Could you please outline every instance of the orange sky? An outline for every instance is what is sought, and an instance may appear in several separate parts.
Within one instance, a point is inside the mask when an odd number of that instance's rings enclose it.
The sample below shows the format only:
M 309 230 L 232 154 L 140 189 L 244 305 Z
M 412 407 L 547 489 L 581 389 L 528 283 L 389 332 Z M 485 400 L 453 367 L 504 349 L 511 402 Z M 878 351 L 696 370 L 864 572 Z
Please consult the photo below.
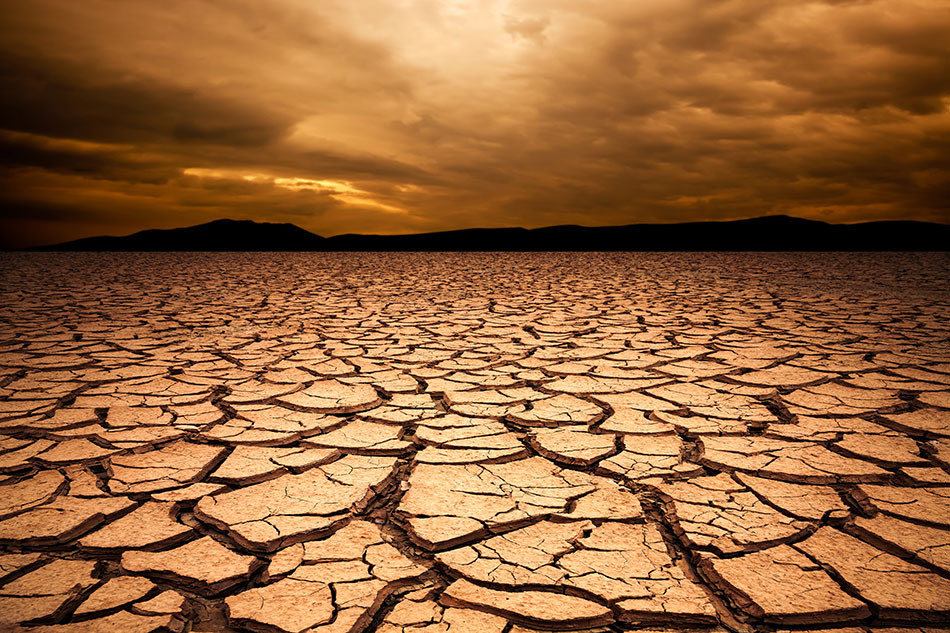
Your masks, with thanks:
M 4 246 L 21 246 L 93 235 L 190 225 L 224 217 L 293 223 L 323 235 L 351 232 L 405 233 L 482 226 L 598 225 L 738 218 L 780 213 L 838 222 L 884 219 L 950 220 L 950 5 L 940 0 L 222 0 L 29 0 L 0 8 L 0 148 L 0 224 Z

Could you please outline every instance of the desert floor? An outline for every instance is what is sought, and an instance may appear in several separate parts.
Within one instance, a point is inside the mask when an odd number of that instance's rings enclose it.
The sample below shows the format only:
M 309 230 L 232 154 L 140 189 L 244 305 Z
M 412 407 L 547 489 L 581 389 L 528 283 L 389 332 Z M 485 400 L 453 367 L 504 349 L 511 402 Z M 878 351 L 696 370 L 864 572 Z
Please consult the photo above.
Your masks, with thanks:
M 921 254 L 0 254 L 0 631 L 230 631 L 433 633 L 514 633 L 529 630 L 707 630 L 950 631 L 950 256 Z

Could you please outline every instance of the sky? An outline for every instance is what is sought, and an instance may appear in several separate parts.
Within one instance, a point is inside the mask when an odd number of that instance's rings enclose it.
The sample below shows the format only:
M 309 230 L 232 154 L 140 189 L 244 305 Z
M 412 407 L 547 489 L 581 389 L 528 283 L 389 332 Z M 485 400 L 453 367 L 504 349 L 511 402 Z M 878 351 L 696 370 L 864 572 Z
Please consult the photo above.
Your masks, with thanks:
M 837 223 L 902 218 L 950 223 L 950 4 L 943 0 L 162 0 L 33 0 L 0 3 L 0 246 L 18 247 L 90 236 L 193 225 L 220 218 L 292 223 L 325 236 L 343 233 L 407 233 L 475 227 L 623 224 L 738 219 L 779 213 Z

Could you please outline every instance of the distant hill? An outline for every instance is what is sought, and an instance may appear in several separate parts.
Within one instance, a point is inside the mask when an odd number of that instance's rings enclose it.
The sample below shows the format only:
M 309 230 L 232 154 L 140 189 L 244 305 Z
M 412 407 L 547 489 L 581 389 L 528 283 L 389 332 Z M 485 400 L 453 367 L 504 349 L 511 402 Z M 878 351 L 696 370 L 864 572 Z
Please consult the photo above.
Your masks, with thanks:
M 222 219 L 190 227 L 171 229 L 151 229 L 120 237 L 110 236 L 90 237 L 48 246 L 39 247 L 27 250 L 48 251 L 273 251 L 298 251 L 325 250 L 325 239 L 292 224 L 260 223 L 248 220 L 234 220 Z
M 94 237 L 30 249 L 36 251 L 573 251 L 950 251 L 950 225 L 907 221 L 889 221 L 854 224 L 832 224 L 784 216 L 768 216 L 736 221 L 665 224 L 639 224 L 607 227 L 557 226 L 534 229 L 515 228 L 477 229 L 402 235 L 374 235 L 348 234 L 325 238 L 290 224 L 260 223 L 251 221 L 219 220 L 196 226 L 166 230 L 152 229 L 121 237 Z

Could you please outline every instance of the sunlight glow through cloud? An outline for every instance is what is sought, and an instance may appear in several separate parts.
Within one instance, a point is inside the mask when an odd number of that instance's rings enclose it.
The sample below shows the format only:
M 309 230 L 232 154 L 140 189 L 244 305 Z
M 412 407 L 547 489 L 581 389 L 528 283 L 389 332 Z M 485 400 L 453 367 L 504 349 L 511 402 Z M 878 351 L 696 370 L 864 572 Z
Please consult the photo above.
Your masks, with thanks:
M 311 191 L 327 193 L 335 199 L 350 205 L 366 206 L 395 213 L 406 213 L 405 209 L 385 203 L 373 198 L 369 192 L 356 188 L 350 182 L 324 179 L 311 179 L 300 177 L 282 177 L 263 173 L 224 169 L 190 168 L 183 170 L 184 175 L 202 178 L 241 180 L 248 182 L 268 184 L 293 191 Z

